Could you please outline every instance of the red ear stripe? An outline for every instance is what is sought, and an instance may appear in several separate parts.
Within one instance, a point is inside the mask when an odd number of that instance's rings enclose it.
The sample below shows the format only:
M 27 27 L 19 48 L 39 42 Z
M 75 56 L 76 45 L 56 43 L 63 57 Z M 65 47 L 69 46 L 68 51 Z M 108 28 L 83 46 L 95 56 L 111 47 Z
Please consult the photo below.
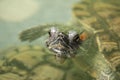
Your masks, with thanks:
M 87 37 L 87 33 L 85 32 L 84 32 L 83 33 L 79 35 L 80 40 L 84 41 L 84 39 L 85 41 Z

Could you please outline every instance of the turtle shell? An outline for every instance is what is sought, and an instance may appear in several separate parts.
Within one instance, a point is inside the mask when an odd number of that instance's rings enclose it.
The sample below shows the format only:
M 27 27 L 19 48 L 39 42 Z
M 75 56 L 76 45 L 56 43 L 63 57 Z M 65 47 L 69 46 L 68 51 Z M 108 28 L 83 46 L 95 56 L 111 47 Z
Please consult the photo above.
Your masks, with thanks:
M 119 74 L 120 64 L 120 60 L 119 53 L 120 55 L 119 42 L 120 38 L 119 33 L 119 17 L 118 19 L 119 13 L 119 7 L 118 7 L 120 2 L 117 0 L 115 2 L 111 0 L 93 0 L 87 1 L 89 0 L 83 0 L 74 5 L 73 6 L 72 10 L 73 14 L 73 25 L 71 26 L 61 25 L 57 24 L 49 25 L 41 25 L 37 27 L 34 27 L 30 29 L 23 31 L 20 35 L 20 39 L 23 41 L 32 41 L 40 37 L 48 31 L 50 27 L 58 27 L 62 31 L 66 33 L 69 30 L 75 29 L 76 31 L 80 32 L 80 30 L 86 30 L 87 33 L 90 34 L 88 38 L 87 39 L 83 44 L 84 48 L 82 49 L 88 54 L 81 54 L 81 50 L 77 52 L 79 53 L 73 61 L 76 66 L 84 71 L 88 73 L 93 77 L 99 80 L 107 79 L 110 80 L 119 80 L 120 75 Z M 90 43 L 88 42 L 87 41 L 91 41 Z
M 120 77 L 120 47 L 120 43 L 120 12 L 120 1 L 118 0 L 115 1 L 111 0 L 89 0 L 91 1 L 85 0 L 83 0 L 73 6 L 72 10 L 73 12 L 73 19 L 75 24 L 82 25 L 84 28 L 85 29 L 90 32 L 91 30 L 94 36 L 95 34 L 95 41 L 98 47 L 98 51 L 103 55 L 110 65 L 112 69 L 118 73 Z M 110 79 L 113 80 L 115 79 Z
M 73 6 L 72 10 L 73 14 L 73 21 L 74 21 L 72 26 L 61 25 L 57 24 L 47 25 L 42 25 L 23 31 L 20 35 L 21 42 L 22 41 L 30 41 L 30 42 L 42 36 L 46 33 L 47 33 L 50 27 L 57 27 L 66 32 L 70 30 L 74 29 L 79 32 L 83 29 L 84 29 L 89 33 L 93 35 L 88 35 L 91 37 L 88 37 L 88 42 L 90 39 L 90 43 L 87 43 L 87 39 L 82 46 L 84 46 L 83 50 L 87 54 L 81 54 L 82 50 L 78 51 L 78 55 L 74 58 L 72 59 L 68 59 L 65 63 L 61 64 L 57 63 L 53 56 L 51 56 L 51 52 L 46 48 L 42 46 L 38 45 L 16 47 L 15 49 L 7 50 L 1 53 L 6 54 L 0 62 L 1 67 L 0 68 L 0 80 L 6 80 L 10 79 L 15 80 L 120 80 L 120 51 L 119 46 L 120 42 L 119 21 L 119 6 L 118 8 L 120 1 L 118 0 L 114 1 L 110 0 L 83 0 L 74 5 Z

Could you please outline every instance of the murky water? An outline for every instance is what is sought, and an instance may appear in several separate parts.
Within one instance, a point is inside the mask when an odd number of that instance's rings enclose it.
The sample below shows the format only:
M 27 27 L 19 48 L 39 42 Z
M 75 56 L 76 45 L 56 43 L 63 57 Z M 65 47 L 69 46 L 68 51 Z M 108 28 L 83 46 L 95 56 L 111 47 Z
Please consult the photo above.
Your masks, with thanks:
M 22 1 L 16 0 L 10 0 L 12 1 L 5 0 L 1 0 L 0 3 L 0 48 L 2 49 L 13 46 L 14 45 L 19 45 L 20 41 L 18 39 L 18 34 L 23 30 L 33 26 L 41 24 L 54 23 L 64 23 L 68 22 L 71 18 L 71 10 L 72 4 L 79 0 L 75 0 L 57 0 L 20 0 Z
M 120 1 L 116 2 L 111 0 L 84 0 L 78 3 L 79 0 L 0 0 L 0 80 L 120 80 L 120 49 L 119 44 L 120 46 L 120 29 L 119 25 L 120 21 L 119 7 Z M 33 39 L 39 36 L 40 38 L 30 43 L 28 42 L 21 42 L 19 38 L 20 32 L 37 25 L 44 24 L 52 24 L 54 23 L 65 24 L 71 21 L 71 17 L 75 22 L 75 26 L 73 25 L 68 27 L 62 25 L 58 25 L 61 31 L 59 32 L 65 32 L 64 37 L 66 38 L 60 37 L 61 41 L 58 41 L 58 37 L 61 35 L 54 37 L 55 35 L 51 33 L 53 35 L 52 37 L 47 35 L 41 33 L 48 33 L 48 27 L 45 26 L 25 31 L 22 36 L 22 40 L 28 39 Z M 46 37 L 50 40 L 54 41 L 54 45 L 52 44 L 49 48 L 54 46 L 54 52 L 50 51 L 46 45 Z M 74 33 L 79 33 L 79 35 L 70 34 L 72 37 L 67 33 L 69 30 Z M 72 5 L 76 3 L 77 4 L 72 9 Z M 84 33 L 80 33 L 83 29 Z M 63 54 L 62 58 L 59 54 Z M 63 48 L 59 51 L 58 48 Z M 57 53 L 59 56 L 55 57 Z M 70 30 L 75 30 L 75 32 Z M 72 44 L 72 39 L 74 40 Z M 76 44 L 80 44 L 79 46 Z M 63 61 L 59 62 L 63 59 Z M 74 15 L 74 20 L 73 18 Z

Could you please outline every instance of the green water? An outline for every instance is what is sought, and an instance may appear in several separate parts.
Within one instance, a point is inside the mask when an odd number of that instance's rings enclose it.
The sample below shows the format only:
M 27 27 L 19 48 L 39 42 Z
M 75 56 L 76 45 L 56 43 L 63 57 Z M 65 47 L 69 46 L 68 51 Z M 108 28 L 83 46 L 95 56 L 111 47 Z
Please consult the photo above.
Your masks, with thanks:
M 4 49 L 9 47 L 14 46 L 21 44 L 18 38 L 18 34 L 23 30 L 36 25 L 50 23 L 64 23 L 68 22 L 71 18 L 71 10 L 72 4 L 73 4 L 79 0 L 9 0 L 0 0 L 0 49 Z
M 72 16 L 72 12 L 71 8 L 73 4 L 81 0 L 0 0 L 0 80 L 120 80 L 120 67 L 120 59 L 119 50 L 115 53 L 114 54 L 115 51 L 104 53 L 99 52 L 97 43 L 96 38 L 102 38 L 98 35 L 90 35 L 89 39 L 87 39 L 84 43 L 86 44 L 81 45 L 81 49 L 78 50 L 78 54 L 73 58 L 67 58 L 63 64 L 59 63 L 60 62 L 56 60 L 53 52 L 49 50 L 45 46 L 45 40 L 47 40 L 43 36 L 31 43 L 27 42 L 21 42 L 19 39 L 19 33 L 22 31 L 37 25 L 43 24 L 47 24 L 56 23 L 65 24 L 71 20 Z M 116 13 L 120 10 L 119 9 L 108 4 L 103 4 L 108 0 L 98 0 L 99 3 L 97 4 L 97 0 L 83 0 L 87 2 L 80 3 L 79 8 L 75 8 L 75 10 L 81 11 L 82 16 L 78 15 L 77 17 L 84 21 L 84 19 L 88 20 L 88 23 L 93 21 L 95 16 L 97 20 L 93 23 L 93 26 L 89 26 L 92 27 L 99 27 L 103 29 L 108 29 L 109 24 L 104 23 L 110 20 L 109 19 L 112 21 L 112 18 L 108 17 L 105 19 L 103 18 L 95 11 L 96 7 L 97 7 L 99 13 L 99 8 L 101 12 L 102 11 L 106 10 L 105 14 L 102 15 L 105 16 L 110 11 L 110 14 L 115 11 L 115 17 L 114 16 L 112 17 L 119 20 L 119 18 L 115 18 L 119 15 L 119 13 Z M 106 54 L 108 58 L 112 53 L 114 55 L 109 57 L 115 61 L 111 62 L 107 62 L 110 61 L 106 59 Z M 86 25 L 77 27 L 77 28 L 86 27 L 90 29 L 87 23 L 84 24 Z M 27 34 L 30 34 L 38 31 L 36 30 L 34 31 Z M 114 40 L 112 36 L 112 38 L 108 43 Z M 108 65 L 111 64 L 114 63 L 118 65 Z M 102 10 L 101 9 L 101 7 L 106 8 Z M 108 49 L 112 47 L 108 45 Z M 69 29 L 74 29 L 73 26 Z M 114 5 L 118 5 L 115 2 Z M 86 10 L 86 11 L 82 10 L 82 8 Z M 118 35 L 116 39 L 119 39 Z M 99 5 L 100 6 L 95 6 L 97 5 L 95 4 Z M 100 24 L 101 25 L 97 25 L 95 24 Z M 113 69 L 113 68 L 117 70 L 113 70 Z M 112 0 L 111 1 L 110 3 L 112 3 Z M 93 19 L 90 18 L 93 17 Z M 101 43 L 100 40 L 99 43 Z M 101 4 L 102 1 L 102 6 Z M 112 25 L 115 26 L 117 25 Z M 115 30 L 118 31 L 120 30 Z M 103 36 L 104 38 L 104 33 Z M 31 34 L 30 37 L 31 39 Z M 120 41 L 115 41 L 118 42 Z M 89 44 L 86 43 L 88 42 Z

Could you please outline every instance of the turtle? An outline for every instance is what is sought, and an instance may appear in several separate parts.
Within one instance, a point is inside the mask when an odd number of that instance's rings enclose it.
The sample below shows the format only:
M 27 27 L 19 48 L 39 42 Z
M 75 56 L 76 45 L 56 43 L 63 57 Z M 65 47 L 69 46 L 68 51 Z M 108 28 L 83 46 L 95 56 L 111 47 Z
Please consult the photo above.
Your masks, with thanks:
M 114 71 L 120 75 L 119 73 L 120 67 L 120 58 L 119 60 L 120 54 L 120 46 L 119 48 L 120 44 L 119 45 L 120 41 L 120 26 L 119 28 L 120 23 L 119 18 L 120 20 L 119 15 L 120 15 L 119 12 L 120 8 L 118 8 L 120 3 L 120 2 L 116 0 L 117 1 L 107 0 L 90 0 L 92 1 L 83 0 L 83 1 L 74 5 L 73 10 L 74 22 L 77 22 L 75 23 L 85 26 L 83 27 L 92 31 L 96 37 L 95 37 L 98 49 L 99 52 L 103 54 L 103 55 L 110 65 L 113 70 Z
M 120 42 L 120 33 L 119 22 L 120 24 L 119 11 L 120 1 L 118 0 L 114 1 L 110 0 L 83 0 L 73 5 L 72 10 L 73 15 L 72 13 L 73 18 L 70 24 L 49 24 L 39 25 L 29 29 L 25 30 L 20 33 L 20 40 L 23 41 L 27 41 L 31 42 L 39 38 L 47 37 L 48 39 L 46 42 L 46 47 L 42 45 L 29 45 L 15 48 L 3 53 L 8 53 L 8 55 L 5 55 L 1 61 L 0 74 L 1 72 L 0 79 L 3 80 L 7 79 L 24 80 L 120 80 L 120 46 L 119 48 Z M 64 50 L 59 49 L 58 51 L 53 50 L 51 51 L 47 48 L 52 46 L 49 44 L 55 40 L 50 41 L 51 35 L 52 30 L 58 31 L 55 29 L 60 29 L 60 32 L 53 34 L 54 36 L 57 34 L 63 35 L 62 40 L 60 45 L 64 47 L 65 50 Z M 75 57 L 73 57 L 69 55 L 70 51 L 69 46 L 71 46 L 71 44 L 66 46 L 66 45 L 62 43 L 66 42 L 65 43 L 69 42 L 71 38 L 68 38 L 69 34 L 72 30 L 72 34 L 75 32 L 74 38 L 76 42 L 77 39 L 79 41 L 76 43 L 81 43 L 76 45 L 72 44 L 73 47 L 71 52 Z M 59 57 L 58 56 L 56 52 L 60 51 L 69 51 L 65 53 L 66 54 Z M 53 55 L 55 55 L 55 57 L 59 59 L 62 64 L 56 62 Z M 81 36 L 84 32 L 87 36 L 85 40 Z M 73 49 L 74 47 L 78 47 L 79 45 L 79 48 L 75 49 Z M 77 34 L 77 38 L 76 37 Z

